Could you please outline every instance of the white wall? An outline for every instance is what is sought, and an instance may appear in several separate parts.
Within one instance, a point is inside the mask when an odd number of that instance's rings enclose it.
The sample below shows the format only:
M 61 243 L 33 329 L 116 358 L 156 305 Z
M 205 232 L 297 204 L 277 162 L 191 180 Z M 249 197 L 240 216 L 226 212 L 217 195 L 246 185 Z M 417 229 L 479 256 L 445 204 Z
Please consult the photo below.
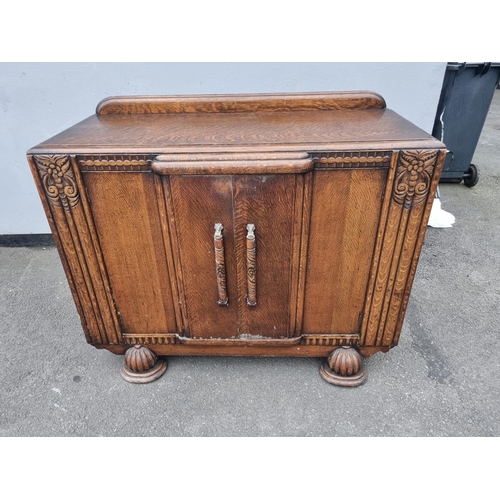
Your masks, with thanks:
M 96 104 L 107 95 L 174 94 L 304 91 L 371 90 L 380 93 L 386 100 L 388 106 L 426 131 L 431 132 L 445 70 L 447 63 L 23 63 L 0 63 L 0 234 L 50 233 L 49 229 L 25 156 L 28 149 L 94 113 Z

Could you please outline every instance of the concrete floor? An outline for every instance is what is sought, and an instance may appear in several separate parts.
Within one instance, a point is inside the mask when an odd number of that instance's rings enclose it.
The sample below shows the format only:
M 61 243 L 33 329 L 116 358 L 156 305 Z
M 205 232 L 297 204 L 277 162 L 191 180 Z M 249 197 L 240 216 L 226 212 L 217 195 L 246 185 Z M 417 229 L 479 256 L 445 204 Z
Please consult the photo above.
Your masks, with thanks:
M 140 386 L 126 383 L 119 374 L 124 358 L 87 346 L 55 247 L 0 247 L 0 436 L 498 436 L 500 432 L 500 208 L 500 90 L 497 90 L 473 160 L 480 170 L 481 180 L 472 190 L 461 184 L 440 184 L 442 207 L 457 217 L 451 229 L 428 229 L 399 345 L 387 354 L 378 354 L 365 361 L 369 379 L 363 386 L 353 389 L 330 386 L 319 377 L 319 359 L 170 357 L 168 372 L 154 383 Z

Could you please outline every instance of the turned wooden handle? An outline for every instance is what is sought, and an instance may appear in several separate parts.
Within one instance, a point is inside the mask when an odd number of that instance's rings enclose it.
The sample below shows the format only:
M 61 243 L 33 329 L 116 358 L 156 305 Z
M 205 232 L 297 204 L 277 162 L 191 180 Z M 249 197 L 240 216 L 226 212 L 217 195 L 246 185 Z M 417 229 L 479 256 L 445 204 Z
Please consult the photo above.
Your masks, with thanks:
M 224 226 L 220 223 L 216 223 L 214 227 L 215 231 L 214 236 L 214 244 L 216 268 L 216 277 L 218 292 L 218 305 L 228 305 L 228 297 L 226 283 L 226 274 L 224 250 L 224 243 L 222 231 Z
M 247 297 L 247 306 L 257 306 L 256 287 L 256 249 L 255 228 L 255 224 L 247 224 L 246 246 L 247 252 L 247 286 L 248 290 Z

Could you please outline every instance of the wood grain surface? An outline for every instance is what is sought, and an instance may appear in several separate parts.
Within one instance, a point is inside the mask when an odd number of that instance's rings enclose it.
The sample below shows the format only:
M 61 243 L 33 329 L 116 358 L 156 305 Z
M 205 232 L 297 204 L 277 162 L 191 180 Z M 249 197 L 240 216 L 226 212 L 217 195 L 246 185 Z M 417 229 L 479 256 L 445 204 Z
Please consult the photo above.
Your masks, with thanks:
M 233 180 L 235 232 L 239 291 L 238 296 L 240 323 L 240 334 L 256 335 L 267 337 L 289 337 L 290 291 L 290 281 L 294 272 L 295 283 L 298 275 L 298 267 L 293 258 L 293 212 L 295 192 L 295 175 L 271 175 L 265 176 L 253 175 L 251 176 L 234 176 Z M 247 299 L 248 288 L 247 279 L 247 261 L 246 228 L 248 223 L 255 224 L 257 255 L 256 259 L 257 285 L 257 306 L 248 308 Z
M 309 233 L 308 266 L 306 282 L 304 314 L 304 333 L 359 333 L 369 271 L 372 259 L 373 245 L 379 221 L 384 185 L 388 170 L 352 170 L 320 171 L 314 173 L 311 221 Z
M 153 174 L 129 173 L 122 175 L 118 173 L 104 173 L 84 172 L 83 176 L 110 280 L 123 331 L 166 332 L 179 332 L 176 322 L 166 254 L 163 240 L 161 222 L 156 199 L 156 192 Z
M 287 337 L 289 333 L 290 283 L 293 264 L 292 257 L 293 240 L 293 207 L 295 192 L 295 177 L 290 175 L 274 176 L 214 176 L 171 176 L 170 182 L 177 229 L 189 322 L 189 332 L 192 337 L 209 338 L 229 338 L 241 335 L 272 336 Z M 226 307 L 217 306 L 217 284 L 214 266 L 213 225 L 221 222 L 224 227 L 224 244 L 228 303 Z M 256 226 L 256 245 L 258 249 L 256 264 L 258 275 L 258 306 L 249 310 L 248 303 L 246 227 L 250 222 Z
M 204 95 L 166 96 L 123 96 L 106 98 L 99 103 L 96 109 L 96 115 L 103 115 L 116 114 L 120 115 L 137 114 L 235 113 L 264 111 L 317 110 L 361 109 L 381 109 L 386 107 L 385 101 L 379 94 L 369 91 L 353 91 L 349 92 L 317 92 L 305 93 L 261 94 Z
M 206 176 L 171 176 L 170 182 L 176 230 L 179 248 L 181 269 L 184 282 L 184 289 L 188 320 L 187 330 L 190 336 L 204 338 L 223 338 L 236 336 L 238 332 L 238 296 L 234 234 L 232 188 L 232 176 Z M 218 302 L 218 292 L 215 268 L 214 239 L 214 226 L 218 222 L 224 226 L 224 244 L 225 256 L 227 305 L 221 306 Z
M 39 153 L 69 150 L 73 153 L 80 153 L 103 150 L 108 154 L 178 152 L 193 150 L 201 153 L 209 151 L 225 152 L 230 151 L 241 152 L 256 151 L 257 146 L 273 151 L 315 151 L 388 149 L 417 147 L 439 147 L 440 143 L 423 131 L 391 110 L 383 109 L 372 110 L 302 111 L 255 113 L 225 113 L 146 115 L 110 115 L 90 117 L 33 148 L 29 153 Z M 424 143 L 419 146 L 415 141 Z

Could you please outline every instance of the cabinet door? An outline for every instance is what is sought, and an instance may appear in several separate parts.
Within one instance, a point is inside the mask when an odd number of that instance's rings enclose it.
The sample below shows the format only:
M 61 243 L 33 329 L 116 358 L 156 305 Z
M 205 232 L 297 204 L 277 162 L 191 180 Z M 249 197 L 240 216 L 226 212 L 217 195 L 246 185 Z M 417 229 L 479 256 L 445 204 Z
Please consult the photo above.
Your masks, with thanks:
M 174 217 L 178 243 L 184 294 L 185 307 L 187 315 L 187 335 L 198 338 L 229 338 L 238 335 L 237 281 L 234 242 L 232 180 L 231 176 L 190 175 L 170 176 L 170 187 L 172 195 Z M 217 281 L 222 277 L 217 275 L 214 244 L 215 224 L 222 224 L 225 263 L 225 283 L 228 300 L 226 305 L 220 305 Z
M 297 285 L 298 266 L 294 264 L 294 249 L 298 247 L 294 242 L 294 215 L 297 175 L 172 175 L 170 181 L 188 323 L 188 335 L 197 338 L 237 338 L 241 336 L 288 337 L 294 330 L 291 319 L 293 287 Z M 214 238 L 215 224 L 221 224 L 225 270 L 223 274 L 228 304 L 221 303 L 219 266 L 216 262 L 216 252 Z M 256 238 L 247 244 L 253 233 Z M 249 231 L 249 224 L 255 229 Z
M 248 175 L 234 177 L 233 183 L 236 249 L 237 255 L 239 324 L 239 334 L 268 337 L 288 337 L 290 333 L 290 317 L 292 309 L 291 298 L 292 287 L 296 282 L 294 276 L 294 208 L 296 175 Z M 255 226 L 255 269 L 249 269 L 247 253 L 247 246 L 248 224 Z M 251 305 L 248 294 L 253 280 L 255 284 L 256 305 Z

